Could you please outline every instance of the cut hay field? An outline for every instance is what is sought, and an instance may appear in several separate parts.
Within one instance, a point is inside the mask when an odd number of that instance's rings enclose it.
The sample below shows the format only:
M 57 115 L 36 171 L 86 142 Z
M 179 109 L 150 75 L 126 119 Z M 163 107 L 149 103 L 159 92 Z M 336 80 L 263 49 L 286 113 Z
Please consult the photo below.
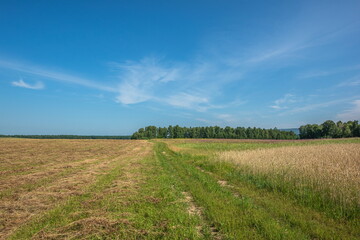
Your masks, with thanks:
M 160 140 L 59 140 L 0 138 L 0 239 L 360 239 L 360 139 L 317 140 L 301 141 L 192 139 Z
M 63 238 L 72 237 L 82 233 L 81 228 L 89 228 L 104 224 L 103 231 L 106 233 L 115 221 L 108 218 L 106 211 L 91 206 L 92 202 L 100 204 L 104 197 L 116 192 L 122 192 L 135 191 L 141 177 L 137 177 L 142 166 L 142 159 L 151 153 L 151 145 L 144 141 L 138 141 L 135 145 L 133 141 L 101 140 L 43 140 L 21 139 L 0 139 L 0 238 L 49 238 L 56 237 Z M 76 232 L 61 230 L 72 227 L 66 224 L 79 224 L 79 228 Z M 63 226 L 53 230 L 51 224 L 57 225 L 57 221 L 61 222 Z M 94 229 L 84 229 L 91 233 Z M 90 226 L 80 226 L 86 223 Z

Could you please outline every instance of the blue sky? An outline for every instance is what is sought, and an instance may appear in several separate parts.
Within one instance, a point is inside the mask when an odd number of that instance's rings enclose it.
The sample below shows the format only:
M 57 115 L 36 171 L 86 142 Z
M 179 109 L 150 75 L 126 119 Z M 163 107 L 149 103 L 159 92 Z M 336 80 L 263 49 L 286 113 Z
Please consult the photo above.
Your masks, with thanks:
M 360 119 L 360 1 L 88 1 L 0 1 L 0 134 L 74 134 L 117 135 L 130 134 L 139 128 L 147 125 L 166 126 L 170 125 L 193 126 L 206 126 L 210 125 L 279 128 L 297 127 L 307 123 L 320 123 L 328 119 L 345 121 Z

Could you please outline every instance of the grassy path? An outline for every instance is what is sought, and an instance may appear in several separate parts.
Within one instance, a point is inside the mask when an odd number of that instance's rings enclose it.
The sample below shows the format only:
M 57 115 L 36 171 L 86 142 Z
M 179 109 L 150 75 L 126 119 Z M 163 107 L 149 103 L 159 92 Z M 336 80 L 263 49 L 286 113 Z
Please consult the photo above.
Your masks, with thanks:
M 202 209 L 202 213 L 207 225 L 213 226 L 222 238 L 227 239 L 358 239 L 360 235 L 355 222 L 344 222 L 330 218 L 326 214 L 317 211 L 308 207 L 303 206 L 279 193 L 271 192 L 264 189 L 260 189 L 253 185 L 241 181 L 241 178 L 229 175 L 228 169 L 223 169 L 224 171 L 206 166 L 206 160 L 204 157 L 178 153 L 171 151 L 165 143 L 158 143 L 155 148 L 159 159 L 161 160 L 163 166 L 171 175 L 175 175 L 181 181 L 182 187 L 192 195 L 196 204 Z

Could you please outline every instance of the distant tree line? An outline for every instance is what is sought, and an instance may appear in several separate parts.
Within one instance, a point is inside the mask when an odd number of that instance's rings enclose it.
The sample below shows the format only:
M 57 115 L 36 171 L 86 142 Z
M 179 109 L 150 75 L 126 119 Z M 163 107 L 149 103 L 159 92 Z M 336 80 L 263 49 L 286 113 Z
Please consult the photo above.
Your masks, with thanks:
M 276 128 L 272 129 L 252 128 L 239 127 L 233 128 L 228 126 L 224 128 L 218 126 L 200 127 L 181 127 L 177 125 L 175 126 L 164 127 L 148 126 L 144 128 L 141 128 L 130 136 L 95 136 L 91 135 L 87 136 L 75 135 L 0 135 L 0 138 L 21 138 L 44 139 L 131 139 L 173 138 L 211 138 L 234 139 L 299 139 L 297 138 L 305 139 L 328 138 L 337 138 L 360 137 L 360 126 L 358 121 L 351 121 L 345 122 L 339 121 L 336 123 L 330 119 L 321 124 L 310 124 L 304 125 L 299 128 L 299 136 L 292 131 L 284 131 Z
M 144 128 L 141 128 L 131 136 L 131 139 L 141 139 L 164 138 L 211 138 L 234 139 L 297 139 L 298 137 L 294 132 L 290 131 L 282 131 L 275 128 L 274 129 L 250 128 L 239 127 L 233 128 L 228 126 L 224 128 L 218 126 L 200 127 L 181 127 L 177 125 L 172 127 L 171 125 L 168 127 L 164 127 L 148 126 Z
M 22 138 L 41 139 L 129 139 L 132 137 L 130 136 L 94 136 L 88 135 L 90 136 L 74 135 L 0 135 L 0 138 Z
M 323 123 L 319 125 L 317 124 L 308 124 L 300 127 L 300 138 L 303 139 L 329 138 L 341 138 L 356 137 L 360 137 L 360 126 L 358 121 L 350 121 L 346 122 L 338 121 L 336 124 L 333 120 L 328 120 Z

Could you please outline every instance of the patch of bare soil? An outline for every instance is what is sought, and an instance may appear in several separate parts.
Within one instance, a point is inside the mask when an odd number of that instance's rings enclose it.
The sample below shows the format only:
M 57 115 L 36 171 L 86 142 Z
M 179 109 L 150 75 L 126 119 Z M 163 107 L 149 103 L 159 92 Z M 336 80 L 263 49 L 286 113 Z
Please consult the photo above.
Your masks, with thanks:
M 188 205 L 188 213 L 191 215 L 196 215 L 201 216 L 202 212 L 201 208 L 196 206 L 194 201 L 193 198 L 190 193 L 186 192 L 182 192 L 183 196 L 184 194 L 185 200 L 185 201 Z
M 188 209 L 187 210 L 190 215 L 195 215 L 200 217 L 203 224 L 205 224 L 205 221 L 203 215 L 203 210 L 201 207 L 197 206 L 192 196 L 189 192 L 182 192 L 183 196 L 184 196 L 184 200 L 187 204 L 188 205 Z M 210 232 L 213 238 L 217 240 L 223 239 L 222 238 L 218 230 L 215 226 L 210 226 Z M 200 225 L 196 227 L 198 235 L 199 237 L 203 236 L 203 227 L 204 226 Z
M 217 181 L 220 186 L 232 189 L 235 187 L 231 185 L 225 180 L 219 180 Z M 214 175 L 213 173 L 206 171 L 203 169 L 199 167 L 195 167 L 200 171 L 210 175 Z M 240 197 L 240 195 L 238 193 L 234 192 L 233 191 L 233 195 L 236 197 Z

